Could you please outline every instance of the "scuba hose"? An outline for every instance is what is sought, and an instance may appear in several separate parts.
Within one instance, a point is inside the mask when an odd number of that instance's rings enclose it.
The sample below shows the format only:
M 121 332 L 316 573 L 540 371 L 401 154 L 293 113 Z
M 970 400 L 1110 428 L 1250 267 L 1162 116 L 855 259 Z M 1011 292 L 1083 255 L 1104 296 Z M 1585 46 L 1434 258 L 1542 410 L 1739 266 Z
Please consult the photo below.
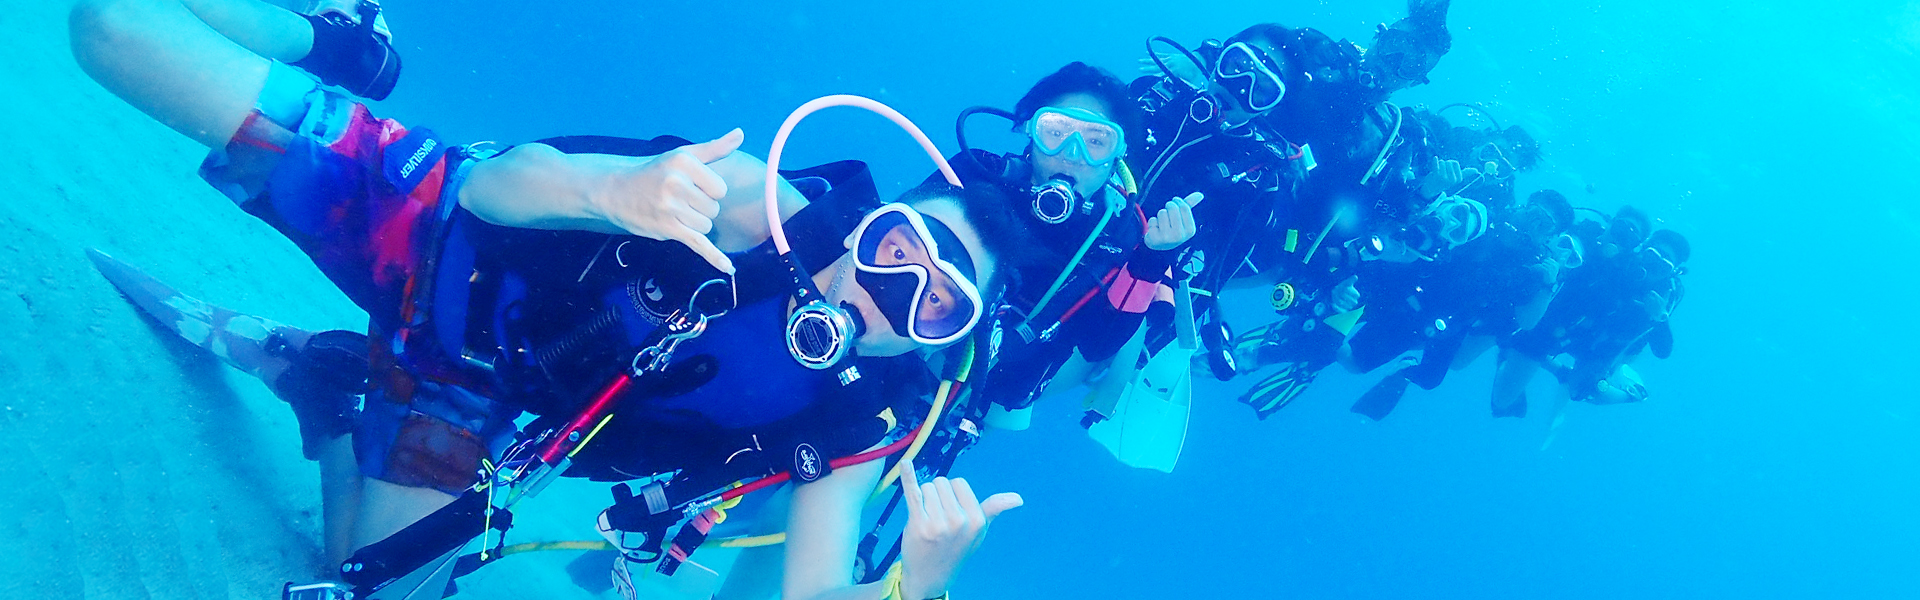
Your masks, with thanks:
M 904 472 L 930 437 L 948 403 L 959 393 L 958 387 L 965 384 L 972 367 L 975 354 L 973 344 L 968 344 L 960 358 L 960 363 L 956 375 L 951 379 L 943 381 L 937 392 L 932 406 L 927 417 L 922 423 L 915 435 L 911 437 L 913 441 L 894 468 L 887 473 L 868 501 L 877 500 L 897 480 L 903 476 Z
M 1064 264 L 1061 272 L 1050 286 L 1048 291 L 1035 305 L 1029 315 L 1039 315 L 1061 289 L 1084 257 L 1100 236 L 1112 218 L 1120 209 L 1112 202 L 1108 202 L 1106 210 L 1092 231 L 1079 247 L 1070 260 Z
M 949 401 L 959 393 L 956 384 L 964 385 L 973 363 L 974 349 L 969 344 L 961 358 L 957 376 L 941 382 L 928 416 L 916 429 L 916 433 L 881 448 L 832 460 L 831 465 L 836 469 L 860 464 L 905 451 L 900 461 L 882 480 L 869 501 L 878 499 L 902 476 L 906 468 L 931 436 Z M 526 543 L 506 546 L 497 553 L 501 557 L 527 552 L 546 551 L 587 551 L 616 549 L 612 544 L 602 541 L 561 541 Z M 784 543 L 786 535 L 782 533 L 742 536 L 714 540 L 706 544 L 724 548 L 752 548 Z M 781 472 L 728 490 L 720 494 L 717 500 L 724 503 L 753 492 L 791 480 L 790 472 Z
M 1486 107 L 1483 103 L 1476 102 L 1472 103 L 1455 103 L 1444 106 L 1434 111 L 1437 115 L 1453 108 L 1462 108 L 1478 114 L 1488 120 L 1496 130 L 1503 130 L 1505 129 L 1500 122 Z

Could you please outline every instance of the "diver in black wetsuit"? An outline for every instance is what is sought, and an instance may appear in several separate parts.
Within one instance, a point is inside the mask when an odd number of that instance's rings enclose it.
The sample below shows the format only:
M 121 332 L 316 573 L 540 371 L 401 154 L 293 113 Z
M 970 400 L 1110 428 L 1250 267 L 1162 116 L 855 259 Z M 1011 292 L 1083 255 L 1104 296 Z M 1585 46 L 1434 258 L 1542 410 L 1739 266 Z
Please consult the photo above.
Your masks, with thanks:
M 1194 210 L 1199 232 L 1184 248 L 1184 257 L 1199 267 L 1191 282 L 1198 310 L 1207 322 L 1200 329 L 1212 373 L 1223 380 L 1233 377 L 1232 334 L 1212 297 L 1222 291 L 1229 280 L 1243 274 L 1250 256 L 1294 205 L 1298 188 L 1313 164 L 1312 150 L 1280 135 L 1259 118 L 1280 107 L 1288 89 L 1305 85 L 1308 79 L 1284 50 L 1291 30 L 1276 24 L 1259 24 L 1222 41 L 1210 41 L 1190 52 L 1161 37 L 1154 40 L 1174 47 L 1178 55 L 1152 55 L 1164 73 L 1138 79 L 1130 86 L 1147 115 L 1146 146 L 1131 163 L 1140 178 L 1141 203 L 1149 210 L 1174 199 L 1201 193 L 1207 201 Z
M 1410 292 L 1412 311 L 1387 311 L 1381 316 L 1384 323 L 1392 314 L 1417 315 L 1424 338 L 1408 338 L 1415 346 L 1398 345 L 1355 336 L 1354 357 L 1366 354 L 1373 358 L 1357 365 L 1369 369 L 1382 363 L 1394 349 L 1421 351 L 1419 363 L 1390 373 L 1357 401 L 1352 410 L 1378 420 L 1392 410 L 1410 383 L 1431 391 L 1440 385 L 1449 371 L 1469 364 L 1490 346 L 1508 341 L 1515 332 L 1533 327 L 1557 289 L 1563 273 L 1579 266 L 1579 243 L 1564 234 L 1575 214 L 1561 194 L 1546 189 L 1531 196 L 1527 205 L 1514 214 L 1514 221 L 1496 221 L 1483 238 L 1457 248 L 1446 261 L 1418 266 L 1430 276 Z
M 1008 410 L 1023 409 L 1038 399 L 1076 351 L 1085 363 L 1098 363 L 1112 357 L 1137 329 L 1173 258 L 1170 250 L 1191 237 L 1194 229 L 1190 205 L 1179 198 L 1149 217 L 1132 195 L 1134 184 L 1123 158 L 1141 142 L 1141 113 L 1126 93 L 1125 84 L 1105 71 L 1076 61 L 1038 81 L 1017 103 L 1012 113 L 978 106 L 963 113 L 958 127 L 964 150 L 949 161 L 959 170 L 980 172 L 982 178 L 999 182 L 1016 201 L 1015 211 L 1025 217 L 1039 249 L 1018 277 L 1022 284 L 1008 295 L 1007 306 L 993 317 L 986 344 L 986 371 L 972 378 L 972 392 Z M 1022 152 L 999 155 L 965 146 L 968 118 L 978 114 L 1000 115 L 1026 134 Z M 1076 383 L 1085 373 L 1068 373 L 1064 375 Z M 1018 420 L 1000 419 L 996 422 L 1017 426 Z
M 1510 346 L 1502 348 L 1502 363 L 1496 375 L 1494 406 L 1525 406 L 1524 384 L 1542 367 L 1552 370 L 1574 400 L 1603 404 L 1640 401 L 1648 391 L 1626 364 L 1643 349 L 1651 349 L 1657 358 L 1666 358 L 1674 345 L 1669 317 L 1684 296 L 1682 281 L 1691 246 L 1678 232 L 1661 229 L 1645 236 L 1638 233 L 1648 223 L 1645 214 L 1626 206 L 1615 216 L 1587 265 L 1573 272 L 1565 288 L 1556 296 L 1538 325 L 1515 336 Z M 1569 358 L 1571 367 L 1554 362 L 1560 355 Z

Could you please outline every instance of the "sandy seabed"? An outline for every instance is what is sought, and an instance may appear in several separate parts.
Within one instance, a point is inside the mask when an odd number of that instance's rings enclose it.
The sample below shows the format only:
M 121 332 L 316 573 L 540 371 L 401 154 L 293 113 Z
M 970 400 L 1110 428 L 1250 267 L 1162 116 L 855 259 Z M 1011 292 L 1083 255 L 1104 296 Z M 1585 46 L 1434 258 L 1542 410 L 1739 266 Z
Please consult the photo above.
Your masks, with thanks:
M 366 320 L 290 243 L 236 208 L 194 175 L 205 150 L 119 101 L 80 72 L 69 51 L 66 22 L 69 3 L 10 2 L 0 13 L 0 136 L 11 152 L 10 165 L 0 167 L 0 599 L 277 598 L 284 582 L 312 580 L 329 569 L 321 561 L 317 468 L 302 458 L 292 413 L 258 381 L 231 369 L 147 319 L 91 267 L 84 250 L 98 247 L 201 299 L 311 329 L 360 327 Z M 559 568 L 578 554 L 560 552 L 509 558 L 462 581 L 463 598 L 587 596 Z M 591 520 L 605 487 L 564 483 L 524 507 L 510 542 L 593 538 Z M 651 585 L 650 597 L 702 596 L 712 577 L 695 573 Z M 701 562 L 724 565 L 729 553 L 705 550 Z

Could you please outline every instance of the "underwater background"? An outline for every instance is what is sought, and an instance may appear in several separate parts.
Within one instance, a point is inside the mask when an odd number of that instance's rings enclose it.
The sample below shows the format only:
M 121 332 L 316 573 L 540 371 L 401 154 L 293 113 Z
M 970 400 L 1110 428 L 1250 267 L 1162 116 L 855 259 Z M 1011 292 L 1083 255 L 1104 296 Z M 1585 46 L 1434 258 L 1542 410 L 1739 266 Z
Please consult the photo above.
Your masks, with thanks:
M 1505 125 L 1523 124 L 1543 142 L 1546 164 L 1521 178 L 1520 193 L 1550 186 L 1595 209 L 1635 205 L 1694 243 L 1672 359 L 1638 361 L 1653 397 L 1635 406 L 1569 406 L 1556 429 L 1552 388 L 1537 382 L 1527 419 L 1488 417 L 1489 358 L 1432 392 L 1413 390 L 1391 418 L 1375 424 L 1345 409 L 1371 380 L 1329 371 L 1305 397 L 1263 422 L 1233 399 L 1249 381 L 1198 383 L 1186 451 L 1174 474 L 1125 469 L 1083 435 L 1072 402 L 1042 402 L 1031 431 L 990 434 L 955 470 L 984 491 L 1021 491 L 1028 504 L 1002 518 L 953 591 L 957 598 L 1156 598 L 1200 595 L 1321 598 L 1920 598 L 1920 278 L 1920 2 L 1704 2 L 1580 0 L 1544 3 L 1455 0 L 1448 19 L 1454 46 L 1426 84 L 1395 96 L 1400 105 L 1486 102 Z M 0 178 L 0 598 L 273 598 L 284 581 L 318 573 L 318 496 L 313 464 L 300 460 L 292 415 L 263 387 L 146 321 L 90 267 L 83 250 L 98 246 L 207 301 L 312 329 L 353 327 L 365 321 L 289 243 L 232 206 L 193 176 L 203 151 L 107 94 L 78 71 L 66 46 L 66 3 L 7 2 L 0 12 L 0 134 L 10 154 Z M 522 142 L 563 133 L 708 138 L 742 126 L 756 155 L 791 108 L 824 93 L 868 94 L 912 116 L 951 154 L 953 114 L 973 104 L 1009 107 L 1034 80 L 1075 59 L 1131 77 L 1150 35 L 1192 43 L 1268 20 L 1362 41 L 1406 9 L 1398 0 L 1235 2 L 432 2 L 393 0 L 384 7 L 406 61 L 400 87 L 376 112 L 460 141 Z M 872 162 L 885 195 L 924 178 L 930 166 L 908 138 L 865 112 L 826 112 L 797 131 L 786 165 L 855 158 Z M 470 598 L 588 597 L 560 571 L 571 555 L 508 559 L 461 583 Z M 587 539 L 605 488 L 575 485 L 541 497 L 522 539 Z M 1235 305 L 1241 323 L 1261 323 L 1261 301 L 1251 292 Z M 658 583 L 660 597 L 704 597 L 695 583 Z

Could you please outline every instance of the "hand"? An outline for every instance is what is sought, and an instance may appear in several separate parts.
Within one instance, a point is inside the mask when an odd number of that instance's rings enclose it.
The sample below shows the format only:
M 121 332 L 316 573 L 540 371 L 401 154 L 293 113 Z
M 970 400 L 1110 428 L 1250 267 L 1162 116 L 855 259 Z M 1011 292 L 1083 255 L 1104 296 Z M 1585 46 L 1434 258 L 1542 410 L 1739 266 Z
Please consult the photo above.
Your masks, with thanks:
M 1143 241 L 1151 250 L 1162 251 L 1172 249 L 1192 238 L 1198 230 L 1192 214 L 1192 208 L 1204 199 L 1202 192 L 1195 192 L 1183 198 L 1173 199 L 1152 218 L 1148 222 Z
M 1435 157 L 1432 169 L 1419 180 L 1419 190 L 1423 198 L 1431 200 L 1457 185 L 1464 180 L 1464 173 L 1463 169 L 1458 161 L 1442 159 Z
M 1650 290 L 1642 294 L 1636 301 L 1645 312 L 1650 320 L 1657 322 L 1666 320 L 1668 303 L 1667 298 L 1659 292 Z
M 1528 266 L 1527 269 L 1537 282 L 1543 285 L 1552 286 L 1558 279 L 1558 274 L 1560 270 L 1558 263 L 1550 260 L 1537 263 Z
M 1337 314 L 1351 311 L 1360 306 L 1361 300 L 1361 295 L 1357 287 L 1358 276 L 1351 276 L 1334 287 L 1330 295 L 1329 304 Z
M 919 483 L 912 463 L 903 463 L 904 478 L 903 488 L 908 508 L 909 519 L 904 532 L 902 551 L 904 571 L 901 590 L 906 599 L 931 598 L 945 592 L 962 562 L 978 547 L 992 521 L 1002 513 L 1024 503 L 1017 493 L 999 493 L 979 502 L 965 479 L 939 477 L 926 484 Z
M 744 136 L 740 129 L 736 129 L 717 139 L 679 148 L 651 158 L 637 168 L 616 174 L 608 193 L 596 198 L 596 209 L 604 220 L 631 234 L 652 239 L 680 241 L 723 272 L 733 273 L 732 261 L 706 236 L 713 228 L 713 221 L 719 210 L 718 200 L 728 193 L 728 185 L 708 165 L 733 153 L 739 146 Z

